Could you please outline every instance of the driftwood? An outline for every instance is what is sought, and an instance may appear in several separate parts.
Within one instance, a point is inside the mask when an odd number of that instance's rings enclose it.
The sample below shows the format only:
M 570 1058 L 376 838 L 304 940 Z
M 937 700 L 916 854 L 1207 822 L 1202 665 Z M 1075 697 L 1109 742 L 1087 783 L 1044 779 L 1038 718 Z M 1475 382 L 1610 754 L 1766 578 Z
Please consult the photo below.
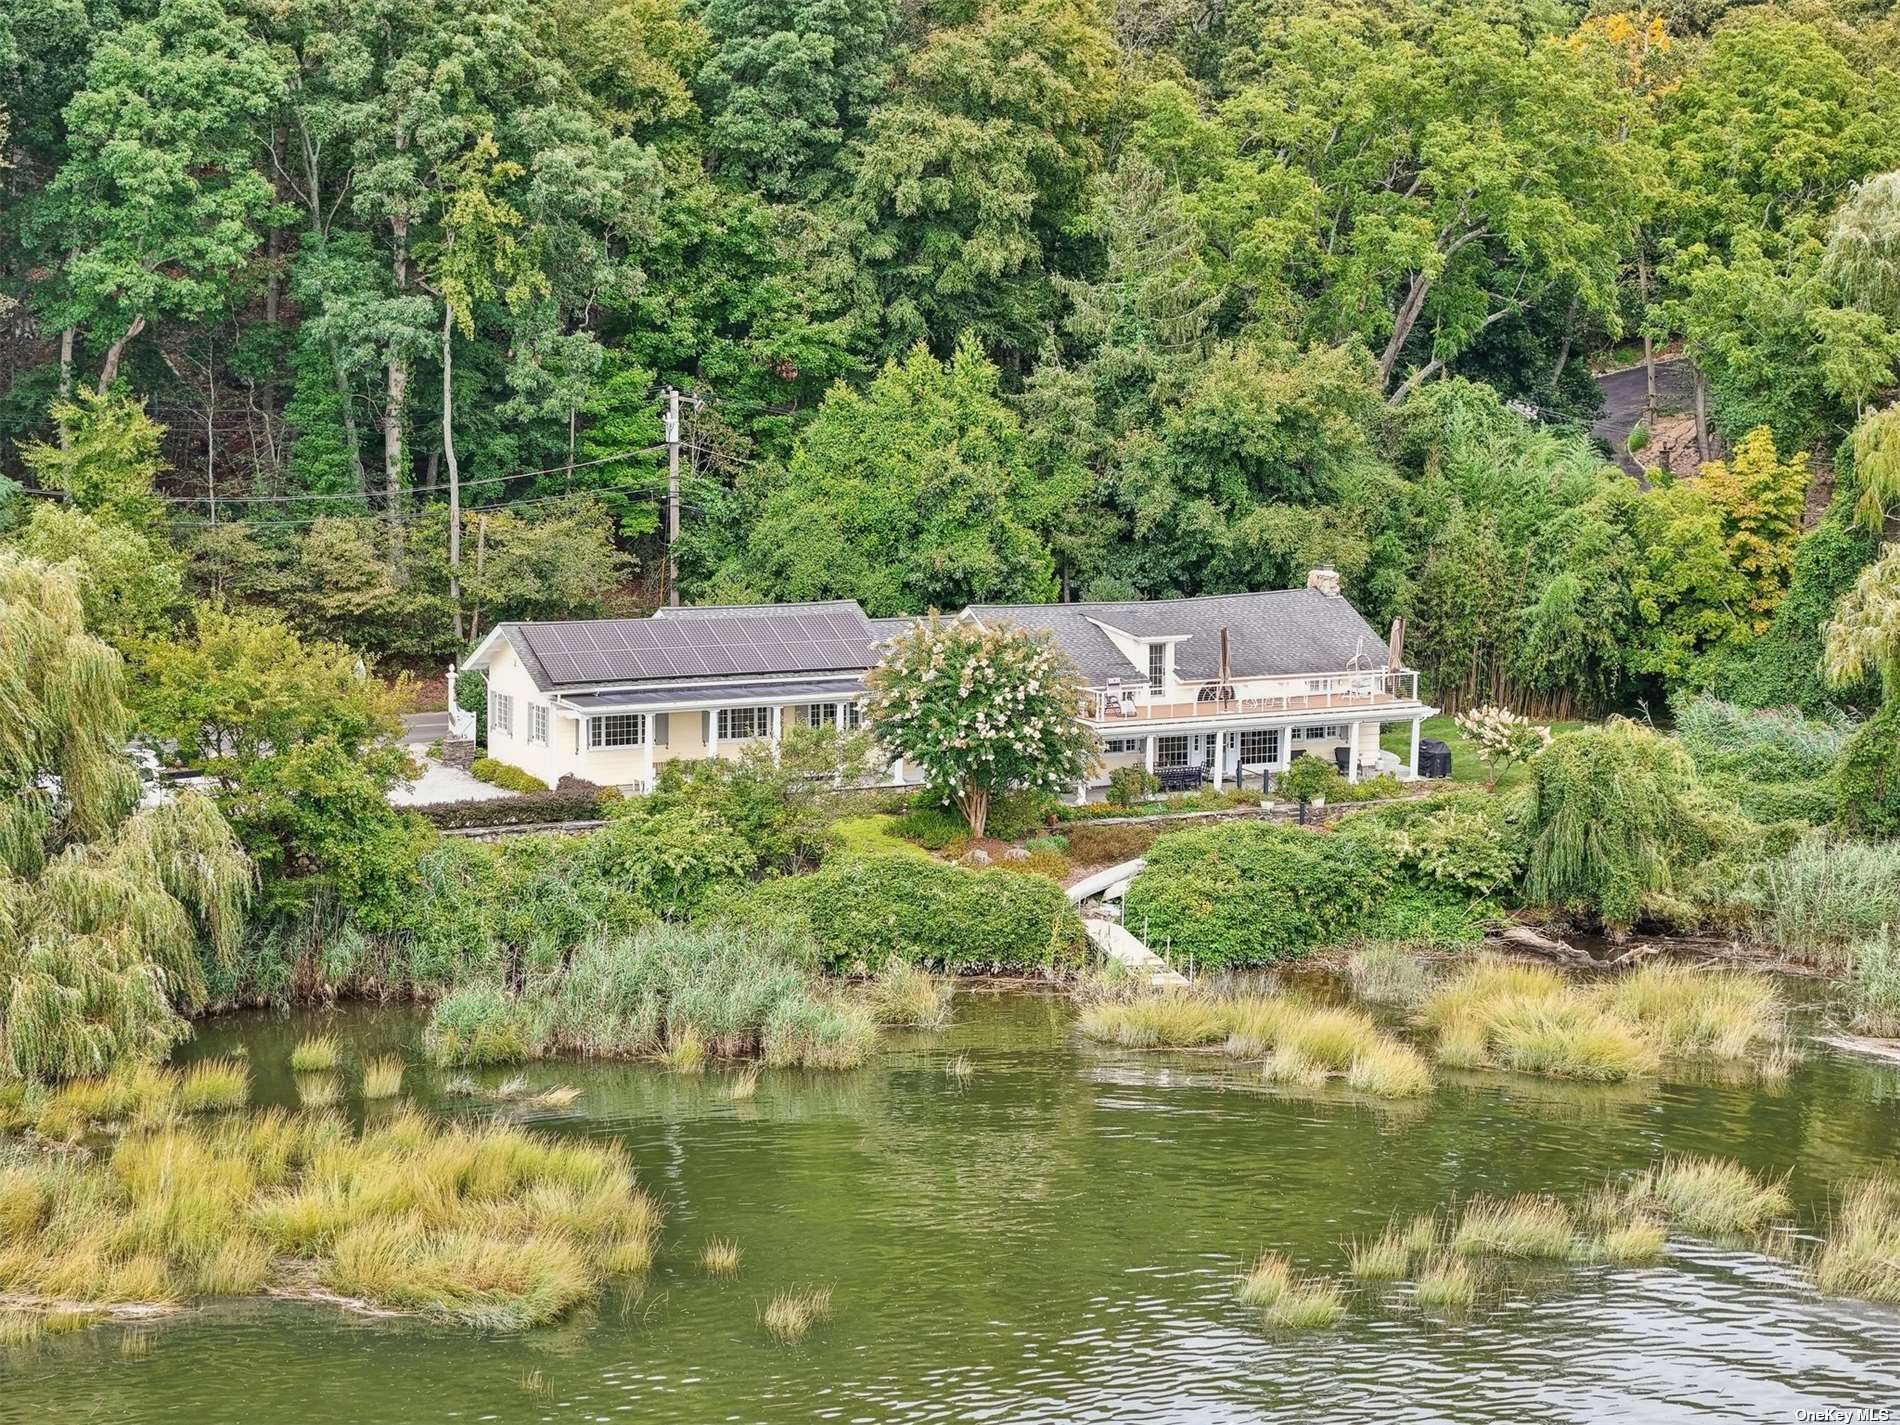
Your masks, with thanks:
M 1601 963 L 1579 948 L 1521 925 L 1509 925 L 1496 932 L 1493 938 L 1512 948 L 1541 956 L 1568 966 L 1592 969 L 1603 968 Z

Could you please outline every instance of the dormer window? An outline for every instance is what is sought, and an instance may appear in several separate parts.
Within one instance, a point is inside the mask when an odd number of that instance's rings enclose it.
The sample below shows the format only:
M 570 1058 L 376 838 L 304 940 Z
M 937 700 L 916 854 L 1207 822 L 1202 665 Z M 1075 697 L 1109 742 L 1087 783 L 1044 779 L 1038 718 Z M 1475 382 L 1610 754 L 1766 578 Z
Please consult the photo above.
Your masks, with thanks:
M 1167 644 L 1161 643 L 1151 643 L 1148 647 L 1148 682 L 1152 692 L 1161 692 L 1165 688 Z

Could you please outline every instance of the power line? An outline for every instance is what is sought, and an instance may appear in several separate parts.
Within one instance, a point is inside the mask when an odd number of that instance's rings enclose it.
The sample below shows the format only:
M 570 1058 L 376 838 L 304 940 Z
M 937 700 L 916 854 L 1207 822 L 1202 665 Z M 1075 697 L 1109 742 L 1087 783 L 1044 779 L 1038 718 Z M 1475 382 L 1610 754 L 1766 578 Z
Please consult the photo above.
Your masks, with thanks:
M 609 454 L 588 460 L 460 482 L 461 489 L 553 474 L 564 474 L 573 471 L 616 462 L 643 454 L 657 453 L 667 448 L 663 443 Z M 220 502 L 241 503 L 274 503 L 300 501 L 370 498 L 369 491 L 361 492 L 301 493 L 273 495 L 219 496 Z M 159 496 L 164 502 L 181 504 L 206 503 L 208 496 Z M 448 484 L 409 487 L 403 494 L 423 494 L 449 489 Z M 59 495 L 58 491 L 33 491 L 32 493 Z
M 578 489 L 479 506 L 465 506 L 464 514 L 512 509 L 618 493 L 660 493 L 665 487 L 663 480 L 649 485 L 622 486 Z M 237 518 L 221 520 L 167 516 L 167 525 L 180 528 L 242 525 L 251 528 L 293 527 L 310 525 L 327 518 L 339 517 L 333 512 L 325 515 L 268 519 Z M 390 513 L 386 511 L 362 514 L 357 517 L 383 522 L 407 522 L 431 516 L 432 510 L 416 509 Z M 706 478 L 704 482 L 708 493 L 723 492 L 724 487 Z M 695 505 L 683 505 L 697 513 L 703 513 L 706 507 Z M 698 481 L 704 477 L 683 476 Z

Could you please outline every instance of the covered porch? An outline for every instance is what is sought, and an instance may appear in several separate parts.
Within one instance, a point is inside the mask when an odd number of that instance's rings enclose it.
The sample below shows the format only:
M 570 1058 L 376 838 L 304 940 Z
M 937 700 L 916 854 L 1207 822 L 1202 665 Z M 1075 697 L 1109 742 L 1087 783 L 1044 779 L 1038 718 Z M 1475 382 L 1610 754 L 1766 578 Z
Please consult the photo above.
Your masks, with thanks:
M 1420 726 L 1436 710 L 1418 704 L 1399 718 L 1380 708 L 1351 717 L 1342 707 L 1303 715 L 1230 716 L 1213 725 L 1203 716 L 1171 725 L 1157 721 L 1138 730 L 1119 720 L 1096 726 L 1105 750 L 1098 772 L 1076 790 L 1078 804 L 1094 789 L 1105 788 L 1117 767 L 1140 766 L 1164 781 L 1190 782 L 1197 771 L 1200 785 L 1218 789 L 1250 787 L 1263 789 L 1298 756 L 1317 756 L 1338 767 L 1351 784 L 1388 770 L 1407 782 L 1418 778 Z M 1401 762 L 1380 750 L 1381 727 L 1389 722 L 1409 727 L 1409 756 Z

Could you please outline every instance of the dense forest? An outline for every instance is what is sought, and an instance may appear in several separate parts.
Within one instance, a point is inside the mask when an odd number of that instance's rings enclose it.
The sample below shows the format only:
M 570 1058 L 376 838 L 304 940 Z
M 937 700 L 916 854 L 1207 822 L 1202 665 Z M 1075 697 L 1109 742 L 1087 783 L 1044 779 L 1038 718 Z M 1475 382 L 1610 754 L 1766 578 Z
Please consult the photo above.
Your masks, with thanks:
M 1900 21 L 1879 4 L 1676 2 L 1632 13 L 1545 0 L 998 0 L 12 0 L 1 12 L 0 521 L 22 553 L 80 568 L 89 624 L 130 655 L 213 605 L 281 607 L 296 627 L 398 665 L 444 661 L 497 618 L 590 615 L 666 599 L 859 597 L 874 615 L 995 600 L 1146 596 L 1285 586 L 1330 561 L 1374 624 L 1405 615 L 1409 650 L 1448 707 L 1495 698 L 1547 714 L 1631 708 L 1687 690 L 1865 716 L 1878 707 L 1881 634 L 1900 604 L 1900 561 L 1877 558 L 1900 502 Z M 1628 477 L 1586 433 L 1600 400 L 1591 367 L 1680 347 L 1695 369 L 1692 468 Z M 685 391 L 677 588 L 667 588 L 663 391 Z M 1821 666 L 1837 605 L 1869 628 L 1869 657 Z

